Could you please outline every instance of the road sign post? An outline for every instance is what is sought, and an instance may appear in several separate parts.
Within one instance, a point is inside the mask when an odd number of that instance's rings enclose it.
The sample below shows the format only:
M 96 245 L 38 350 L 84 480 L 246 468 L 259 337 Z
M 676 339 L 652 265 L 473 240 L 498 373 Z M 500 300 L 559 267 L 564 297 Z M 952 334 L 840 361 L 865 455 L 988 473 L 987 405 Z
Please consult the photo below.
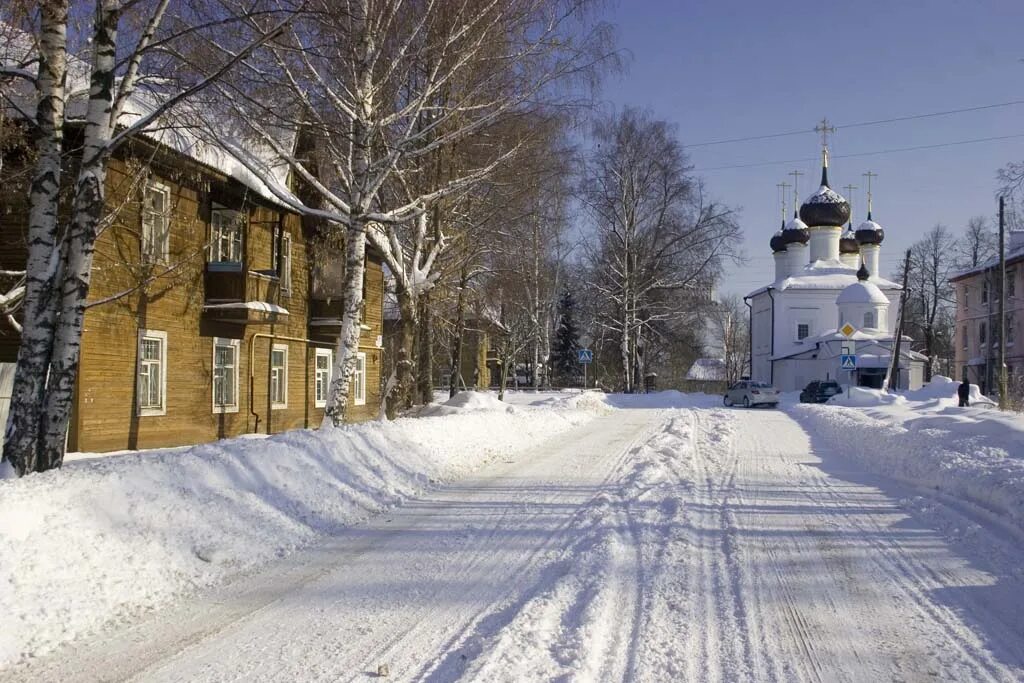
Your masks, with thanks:
M 593 354 L 592 350 L 585 348 L 577 350 L 578 358 L 578 362 L 583 365 L 584 377 L 583 387 L 584 391 L 587 389 L 587 370 L 588 366 L 593 360 Z

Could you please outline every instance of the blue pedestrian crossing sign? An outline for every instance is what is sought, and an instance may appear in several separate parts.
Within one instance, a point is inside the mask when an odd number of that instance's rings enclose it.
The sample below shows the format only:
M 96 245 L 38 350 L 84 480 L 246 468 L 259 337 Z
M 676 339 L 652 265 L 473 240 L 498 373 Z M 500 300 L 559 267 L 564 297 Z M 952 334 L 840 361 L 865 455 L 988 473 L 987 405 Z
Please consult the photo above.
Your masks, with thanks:
M 588 364 L 592 363 L 593 359 L 593 354 L 592 350 L 584 348 L 585 349 L 578 349 L 578 362 L 581 364 Z
M 846 370 L 855 370 L 857 367 L 857 356 L 850 354 L 844 354 L 840 356 L 841 360 L 841 369 Z

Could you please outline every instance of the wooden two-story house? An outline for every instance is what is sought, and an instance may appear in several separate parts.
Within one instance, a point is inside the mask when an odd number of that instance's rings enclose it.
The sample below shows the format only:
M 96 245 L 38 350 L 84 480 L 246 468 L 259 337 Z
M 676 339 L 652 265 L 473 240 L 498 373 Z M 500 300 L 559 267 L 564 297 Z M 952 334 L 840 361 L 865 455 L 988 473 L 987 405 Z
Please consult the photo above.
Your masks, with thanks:
M 97 244 L 82 342 L 81 365 L 69 435 L 69 451 L 102 451 L 186 445 L 245 434 L 268 433 L 321 424 L 342 310 L 340 297 L 343 263 L 336 249 L 326 247 L 325 236 L 280 202 L 259 181 L 227 164 L 210 163 L 220 157 L 197 144 L 181 149 L 139 136 L 120 148 L 110 165 L 107 186 L 108 219 Z M 357 421 L 375 416 L 379 409 L 382 356 L 383 271 L 380 258 L 371 252 L 367 259 L 363 329 L 348 416 Z M 9 194 L 0 186 L 0 269 L 24 267 L 27 212 L 24 193 Z M 15 362 L 19 334 L 7 323 L 0 320 L 0 363 Z

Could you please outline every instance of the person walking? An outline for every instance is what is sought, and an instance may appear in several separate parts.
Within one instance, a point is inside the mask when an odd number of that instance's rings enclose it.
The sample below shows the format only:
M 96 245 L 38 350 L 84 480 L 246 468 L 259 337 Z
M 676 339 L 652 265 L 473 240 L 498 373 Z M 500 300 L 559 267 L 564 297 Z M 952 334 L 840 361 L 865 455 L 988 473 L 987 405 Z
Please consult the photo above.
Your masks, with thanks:
M 961 382 L 957 390 L 959 401 L 959 407 L 969 407 L 970 387 L 969 383 L 966 380 Z

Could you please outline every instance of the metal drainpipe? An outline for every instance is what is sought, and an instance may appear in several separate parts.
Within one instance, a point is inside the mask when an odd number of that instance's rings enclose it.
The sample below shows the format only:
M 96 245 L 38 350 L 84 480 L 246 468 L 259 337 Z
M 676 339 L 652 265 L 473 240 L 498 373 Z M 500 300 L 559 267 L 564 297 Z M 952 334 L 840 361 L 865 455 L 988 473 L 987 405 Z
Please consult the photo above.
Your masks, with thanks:
M 775 315 L 774 302 L 774 298 L 772 294 L 772 287 L 769 286 L 766 291 L 771 301 L 771 325 L 770 348 L 769 364 L 770 370 L 770 379 L 769 384 L 774 386 L 774 359 L 772 358 L 774 355 L 774 321 Z
M 249 390 L 248 395 L 250 415 L 254 418 L 254 428 L 253 433 L 258 433 L 260 419 L 254 408 L 253 398 L 254 394 L 254 356 L 255 342 L 257 338 L 266 338 L 272 341 L 279 340 L 301 342 L 328 348 L 333 348 L 333 344 L 326 342 L 321 342 L 306 338 L 283 336 L 266 333 L 256 333 L 249 339 Z M 308 407 L 308 393 L 304 397 L 304 408 Z
M 748 309 L 748 365 L 749 371 L 747 375 L 749 379 L 752 378 L 753 372 L 753 346 L 752 342 L 753 338 L 753 334 L 752 305 L 749 301 L 748 297 L 744 295 L 743 300 Z

